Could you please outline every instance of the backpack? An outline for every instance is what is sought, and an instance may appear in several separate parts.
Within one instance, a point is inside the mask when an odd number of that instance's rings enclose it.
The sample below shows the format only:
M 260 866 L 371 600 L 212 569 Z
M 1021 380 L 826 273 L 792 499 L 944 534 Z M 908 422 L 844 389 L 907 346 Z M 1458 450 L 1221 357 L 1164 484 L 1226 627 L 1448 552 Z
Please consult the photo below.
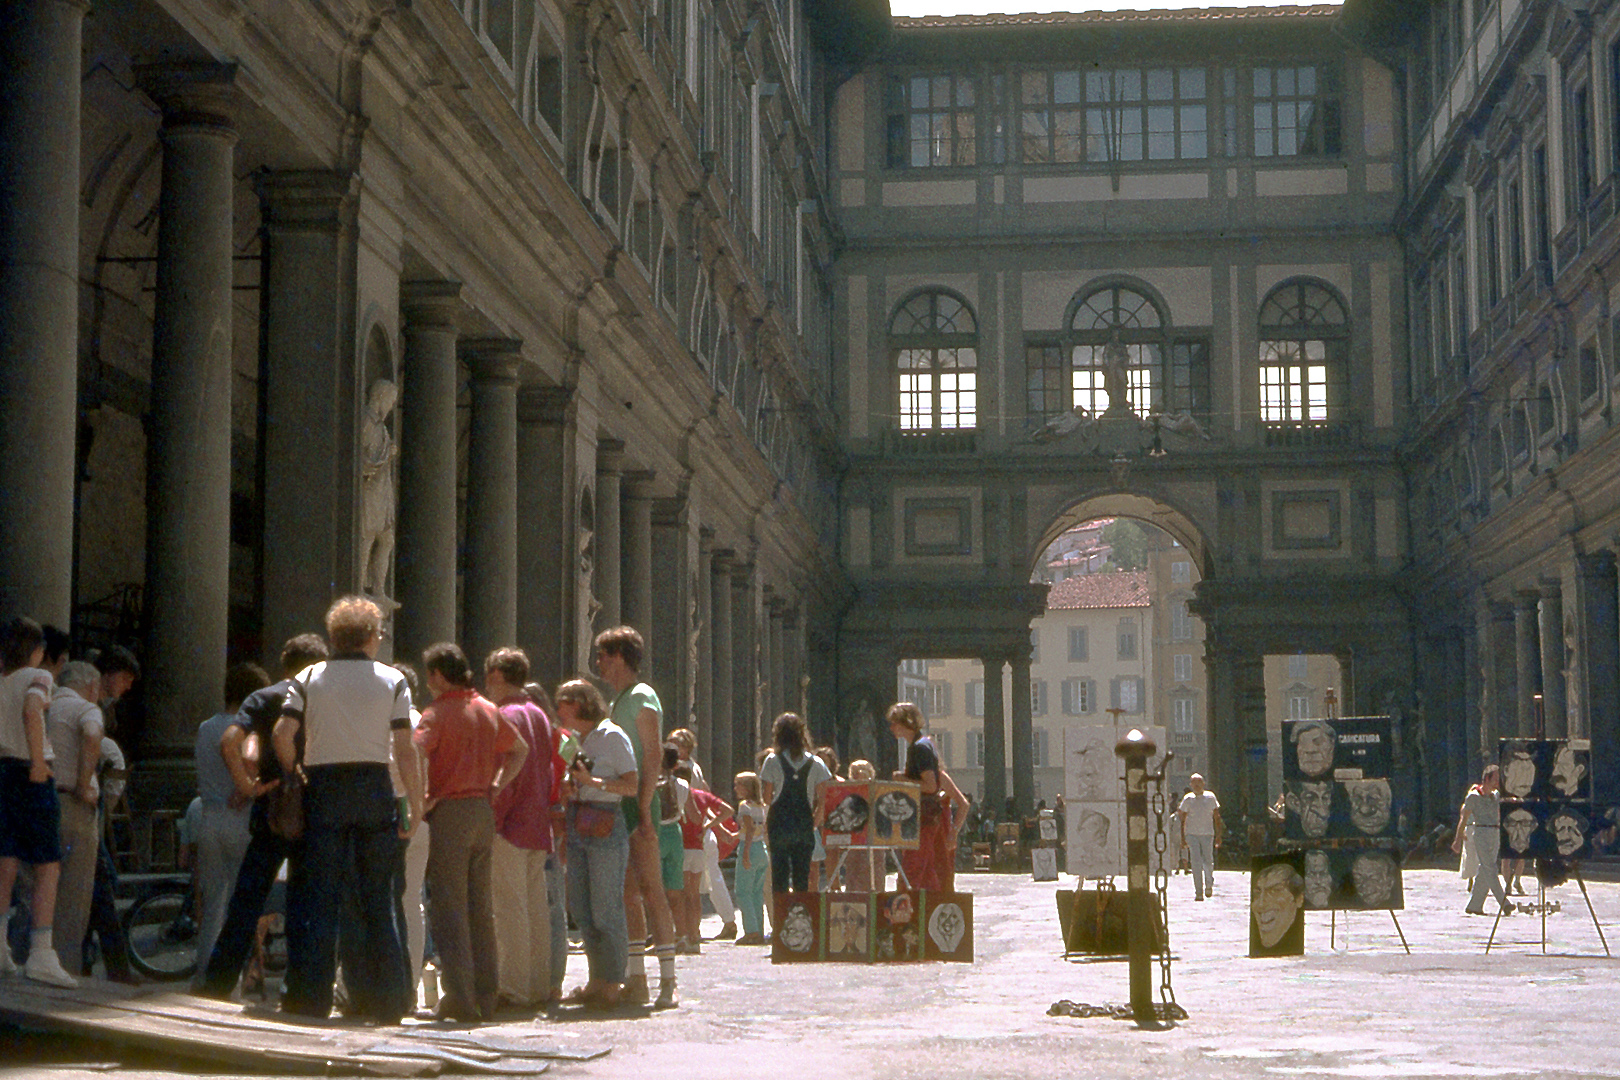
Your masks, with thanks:
M 792 768 L 784 754 L 778 754 L 777 759 L 784 771 L 784 782 L 767 812 L 766 828 L 768 836 L 800 837 L 811 838 L 813 827 L 813 818 L 808 795 L 808 779 L 813 763 L 817 760 L 813 754 L 807 754 L 802 765 L 796 769 Z

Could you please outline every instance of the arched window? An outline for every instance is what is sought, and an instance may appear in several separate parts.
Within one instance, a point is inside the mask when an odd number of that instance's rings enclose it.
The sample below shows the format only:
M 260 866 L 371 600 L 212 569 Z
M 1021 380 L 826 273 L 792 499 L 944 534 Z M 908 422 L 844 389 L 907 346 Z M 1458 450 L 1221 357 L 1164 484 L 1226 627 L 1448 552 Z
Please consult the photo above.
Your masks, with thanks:
M 1104 353 L 1115 340 L 1124 351 L 1129 408 L 1142 417 L 1157 412 L 1189 411 L 1205 419 L 1208 407 L 1208 337 L 1189 337 L 1171 327 L 1167 309 L 1143 286 L 1127 280 L 1104 280 L 1077 292 L 1060 334 L 1043 340 L 1037 335 L 1026 341 L 1027 420 L 1032 429 L 1077 406 L 1095 415 L 1104 412 L 1111 405 L 1105 385 Z
M 1282 283 L 1269 294 L 1261 307 L 1259 323 L 1259 361 L 1261 421 L 1271 423 L 1320 423 L 1343 419 L 1346 410 L 1347 366 L 1349 327 L 1344 305 L 1328 287 L 1316 281 L 1303 279 Z
M 944 290 L 924 290 L 913 295 L 896 310 L 890 325 L 890 344 L 897 372 L 900 428 L 903 433 L 971 429 L 976 427 L 977 322 L 971 309 L 964 300 Z

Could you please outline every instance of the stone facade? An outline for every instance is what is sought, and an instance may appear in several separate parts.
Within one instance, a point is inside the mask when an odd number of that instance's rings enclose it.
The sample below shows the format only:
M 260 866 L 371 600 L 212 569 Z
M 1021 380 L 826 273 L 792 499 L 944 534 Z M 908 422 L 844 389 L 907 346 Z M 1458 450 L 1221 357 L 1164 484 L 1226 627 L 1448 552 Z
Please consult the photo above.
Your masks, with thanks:
M 1616 58 L 1620 5 L 1529 0 L 1375 2 L 1211 12 L 895 19 L 866 1 L 599 0 L 571 6 L 540 0 L 137 0 L 88 8 L 78 0 L 21 0 L 0 12 L 0 391 L 0 609 L 74 626 L 84 640 L 134 634 L 151 671 L 128 718 L 145 757 L 175 753 L 214 707 L 227 659 L 272 657 L 286 635 L 315 627 L 331 596 L 369 584 L 390 603 L 396 656 L 454 637 L 475 651 L 516 640 L 549 682 L 584 668 L 592 631 L 625 620 L 649 634 L 649 672 L 717 775 L 747 763 L 776 711 L 806 709 L 817 735 L 887 768 L 895 752 L 881 721 L 901 658 L 976 657 L 1009 676 L 985 681 L 986 800 L 1033 804 L 1030 626 L 1046 604 L 1033 563 L 1069 526 L 1104 516 L 1134 516 L 1167 530 L 1192 566 L 1188 606 L 1204 628 L 1207 773 L 1236 820 L 1267 800 L 1266 654 L 1336 659 L 1342 713 L 1394 713 L 1408 816 L 1445 817 L 1497 733 L 1530 729 L 1539 688 L 1551 731 L 1592 736 L 1604 792 L 1620 777 L 1615 568 L 1620 504 L 1611 436 Z M 379 530 L 380 468 L 393 471 L 393 559 Z M 367 417 L 382 382 L 397 389 L 397 408 Z

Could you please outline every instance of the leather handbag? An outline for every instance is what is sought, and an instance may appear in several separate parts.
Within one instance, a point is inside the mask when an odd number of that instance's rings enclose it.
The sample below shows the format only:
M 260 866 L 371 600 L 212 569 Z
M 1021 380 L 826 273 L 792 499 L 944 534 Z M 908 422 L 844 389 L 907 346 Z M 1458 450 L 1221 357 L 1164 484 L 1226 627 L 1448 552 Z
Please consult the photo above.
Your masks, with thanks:
M 304 796 L 306 779 L 300 763 L 290 773 L 284 774 L 280 783 L 267 794 L 267 816 L 269 828 L 273 834 L 284 840 L 295 841 L 303 837 L 306 823 Z
M 574 805 L 574 828 L 580 837 L 595 839 L 604 839 L 611 835 L 621 811 L 619 804 L 597 804 L 578 800 Z

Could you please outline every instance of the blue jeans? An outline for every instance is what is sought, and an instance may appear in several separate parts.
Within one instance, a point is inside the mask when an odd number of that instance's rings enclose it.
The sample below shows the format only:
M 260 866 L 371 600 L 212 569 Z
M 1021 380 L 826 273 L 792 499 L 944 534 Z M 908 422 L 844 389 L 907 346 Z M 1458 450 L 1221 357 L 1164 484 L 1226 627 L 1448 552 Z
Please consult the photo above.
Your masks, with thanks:
M 591 981 L 618 985 L 622 982 L 628 957 L 627 925 L 624 904 L 625 876 L 629 858 L 628 833 L 622 815 L 616 815 L 612 832 L 606 837 L 598 839 L 579 836 L 570 811 L 568 826 L 568 908 L 581 932 Z
M 744 868 L 741 855 L 737 857 L 735 865 L 735 901 L 740 913 L 745 935 L 762 935 L 764 930 L 764 878 L 769 865 L 769 859 L 764 841 L 755 839 L 748 851 L 749 866 Z
M 396 804 L 386 764 L 359 763 L 307 766 L 306 825 L 301 880 L 288 882 L 288 967 L 282 1007 L 287 1012 L 324 1018 L 331 1013 L 339 925 L 346 898 L 352 898 L 356 923 L 344 925 L 346 962 L 345 981 L 358 1012 L 382 1023 L 395 1023 L 412 1008 L 403 930 L 396 921 L 395 880 L 403 872 Z
M 566 903 L 568 885 L 563 866 L 556 853 L 548 854 L 545 864 L 547 893 L 549 909 L 551 945 L 551 967 L 550 986 L 553 996 L 560 995 L 565 976 L 568 952 L 567 924 L 568 914 Z
M 303 847 L 270 833 L 262 801 L 253 808 L 250 824 L 251 839 L 239 869 L 223 923 L 205 970 L 201 990 L 204 995 L 222 998 L 230 996 L 253 949 L 258 921 L 263 913 L 283 860 L 295 860 L 289 867 L 289 883 L 300 878 L 297 865 Z M 288 952 L 302 951 L 302 942 L 294 945 L 294 926 L 289 912 L 286 923 Z

